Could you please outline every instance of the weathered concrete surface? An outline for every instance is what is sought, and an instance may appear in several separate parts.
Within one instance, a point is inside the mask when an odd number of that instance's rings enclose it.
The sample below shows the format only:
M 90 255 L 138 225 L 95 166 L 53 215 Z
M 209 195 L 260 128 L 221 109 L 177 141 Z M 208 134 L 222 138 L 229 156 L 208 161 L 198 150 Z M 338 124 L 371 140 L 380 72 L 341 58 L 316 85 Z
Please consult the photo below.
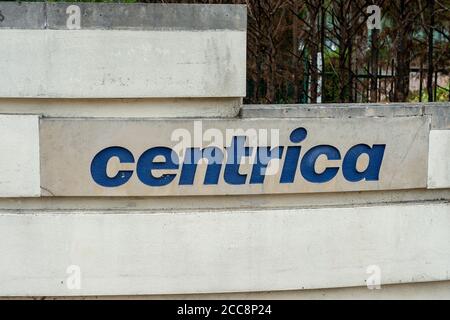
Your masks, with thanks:
M 202 98 L 243 97 L 246 93 L 246 31 L 215 30 L 203 31 L 138 31 L 116 30 L 2 30 L 0 32 L 2 58 L 0 62 L 2 73 L 0 80 L 0 97 L 7 98 Z
M 8 1 L 10 2 L 0 1 L 0 29 L 44 29 L 46 26 L 46 4 L 42 2 L 18 2 Z
M 428 187 L 432 189 L 439 189 L 450 188 L 450 130 L 432 130 L 430 133 L 429 164 Z
M 425 114 L 432 116 L 432 130 L 450 130 L 450 103 L 437 103 L 435 104 L 431 104 L 425 105 Z
M 38 126 L 39 120 L 37 116 L 30 116 L 22 115 L 18 116 L 8 115 L 0 115 L 0 197 L 40 197 L 40 192 L 39 131 Z
M 237 119 L 224 122 L 241 124 L 250 121 L 275 124 L 279 121 L 293 121 L 300 127 L 314 120 L 321 124 L 319 133 L 310 131 L 308 139 L 325 138 L 326 128 L 338 128 L 327 121 L 358 123 L 362 129 L 351 138 L 363 142 L 376 131 L 378 140 L 386 133 L 391 141 L 399 139 L 400 124 L 419 118 L 425 123 L 425 143 L 414 144 L 414 135 L 421 133 L 408 125 L 403 134 L 411 140 L 400 147 L 411 152 L 407 157 L 419 155 L 426 164 L 395 170 L 403 180 L 423 170 L 424 182 L 419 189 L 269 195 L 157 197 L 57 197 L 0 199 L 0 296 L 39 296 L 126 295 L 175 294 L 288 290 L 301 290 L 296 292 L 274 293 L 272 297 L 320 297 L 304 289 L 363 286 L 368 278 L 367 266 L 380 266 L 384 297 L 413 297 L 423 281 L 448 281 L 449 267 L 450 189 L 425 190 L 428 175 L 428 129 L 437 113 L 410 109 L 401 110 L 391 106 L 381 110 L 370 106 L 353 118 L 352 111 L 339 109 L 339 117 L 330 108 L 328 116 L 324 113 L 317 119 L 296 118 L 272 120 L 271 112 L 261 113 L 262 119 Z M 51 117 L 58 116 L 77 117 L 86 116 L 116 118 L 112 119 L 69 119 L 65 121 L 94 122 L 146 122 L 151 113 L 143 106 L 150 101 L 149 108 L 158 108 L 167 103 L 176 106 L 177 100 L 100 100 L 94 101 L 81 100 L 65 101 L 0 99 L 0 109 L 4 112 L 35 113 Z M 69 290 L 67 268 L 73 265 L 81 267 L 81 290 Z M 59 163 L 65 161 L 62 156 L 72 142 L 81 143 L 78 132 L 47 150 L 59 150 Z M 334 289 L 320 290 L 321 295 L 350 297 L 363 296 L 367 289 L 348 288 L 340 295 Z M 386 294 L 387 283 L 414 283 L 399 293 Z M 142 146 L 149 147 L 140 133 L 133 130 L 122 136 L 125 141 L 142 140 Z M 95 140 L 87 133 L 85 146 L 112 136 L 100 128 Z M 447 282 L 431 284 L 427 296 L 435 298 Z M 169 127 L 175 122 L 184 123 L 186 119 L 153 119 Z M 316 141 L 331 144 L 344 137 L 331 133 L 329 141 Z M 446 160 L 448 152 L 438 145 L 439 160 Z M 372 131 L 367 129 L 379 122 L 388 128 Z M 80 164 L 67 162 L 66 172 Z M 165 134 L 159 129 L 157 141 L 163 141 Z M 260 295 L 237 294 L 233 297 L 256 297 Z M 57 166 L 47 171 L 53 176 L 59 170 Z M 96 104 L 105 106 L 104 112 L 95 108 Z M 62 103 L 62 110 L 58 110 L 58 101 Z M 300 145 L 309 148 L 306 140 Z M 441 136 L 446 130 L 437 129 Z M 62 119 L 43 119 L 58 122 Z M 10 136 L 10 128 L 3 136 Z
M 212 196 L 156 197 L 51 197 L 29 198 L 0 198 L 0 210 L 18 210 L 22 213 L 44 213 L 59 211 L 82 211 L 86 214 L 110 210 L 118 212 L 157 214 L 163 211 L 179 212 L 202 211 L 213 211 L 219 208 L 231 211 L 236 210 L 252 210 L 256 208 L 260 210 L 281 209 L 314 209 L 328 207 L 342 207 L 411 204 L 421 203 L 450 201 L 450 191 L 446 189 L 429 190 L 425 189 L 414 189 L 410 190 L 370 191 L 360 192 L 329 193 L 289 194 L 261 195 Z
M 409 189 L 426 188 L 429 133 L 429 117 L 405 117 L 388 119 L 312 119 L 301 121 L 282 119 L 275 120 L 259 119 L 235 120 L 205 120 L 197 123 L 193 120 L 134 120 L 42 119 L 40 126 L 41 138 L 41 162 L 43 195 L 62 196 L 169 196 L 252 194 L 302 193 Z M 178 174 L 169 185 L 158 187 L 150 187 L 140 181 L 135 172 L 128 182 L 119 187 L 109 188 L 98 185 L 91 176 L 91 162 L 98 153 L 106 148 L 118 146 L 128 149 L 133 153 L 135 160 L 133 164 L 122 165 L 118 162 L 108 162 L 108 168 L 112 178 L 120 170 L 135 170 L 138 159 L 148 148 L 164 146 L 180 151 L 180 160 L 182 164 L 182 149 L 211 145 L 206 135 L 214 131 L 217 135 L 212 138 L 215 146 L 222 150 L 230 145 L 232 137 L 236 135 L 230 129 L 240 135 L 246 135 L 249 146 L 288 146 L 293 144 L 289 140 L 291 132 L 303 126 L 308 132 L 307 138 L 301 143 L 303 156 L 307 150 L 319 145 L 333 145 L 341 152 L 341 160 L 350 148 L 359 144 L 366 144 L 370 146 L 377 144 L 386 145 L 383 161 L 378 181 L 368 181 L 350 182 L 344 179 L 341 168 L 335 178 L 325 183 L 312 183 L 303 178 L 296 165 L 294 183 L 281 184 L 280 181 L 286 149 L 280 162 L 273 161 L 273 165 L 278 164 L 274 174 L 266 176 L 263 184 L 249 184 L 256 148 L 249 159 L 244 160 L 239 173 L 247 175 L 245 184 L 232 185 L 224 181 L 223 163 L 218 185 L 205 185 L 204 180 L 207 163 L 198 164 L 195 182 L 192 186 L 179 186 L 181 164 L 178 170 L 166 170 L 162 173 Z M 319 158 L 315 166 L 318 173 L 330 166 L 342 168 L 342 160 L 334 161 Z M 270 140 L 274 131 L 279 135 L 279 140 L 254 141 L 261 137 L 259 130 L 262 130 Z M 368 164 L 361 163 L 361 173 Z
M 245 5 L 231 5 L 217 4 L 213 5 L 199 4 L 194 5 L 184 4 L 118 4 L 96 3 L 77 3 L 76 5 L 80 7 L 82 15 L 81 24 L 81 29 L 116 29 L 139 30 L 228 30 L 247 31 L 247 14 Z M 66 24 L 67 16 L 66 11 L 68 6 L 73 4 L 64 4 L 59 3 L 49 5 L 47 10 L 48 22 L 48 28 L 55 29 L 67 29 Z
M 361 117 L 386 117 L 409 116 L 419 116 L 423 115 L 424 105 L 402 104 L 397 104 L 393 105 L 387 104 L 315 104 L 311 105 L 305 104 L 301 105 L 244 105 L 241 112 L 242 118 L 259 118 L 263 117 L 288 118 L 338 118 Z
M 261 118 L 340 118 L 365 117 L 369 118 L 378 117 L 383 118 L 417 116 L 431 116 L 432 130 L 445 130 L 450 129 L 450 103 L 412 104 L 386 104 L 342 105 L 337 104 L 297 105 L 242 105 L 242 98 L 207 98 L 173 99 L 169 98 L 161 99 L 49 99 L 42 98 L 36 99 L 10 99 L 0 98 L 0 113 L 15 114 L 37 114 L 49 117 L 90 117 L 133 118 L 154 118 L 177 117 L 181 118 L 226 117 L 237 117 L 239 113 L 242 119 Z
M 279 210 L 223 211 L 147 214 L 122 214 L 118 212 L 58 212 L 43 214 L 26 214 L 4 211 L 0 215 L 0 296 L 136 295 L 269 291 L 364 286 L 371 275 L 366 272 L 369 266 L 379 266 L 382 285 L 401 283 L 449 280 L 450 262 L 450 226 L 449 203 L 427 203 L 422 204 L 335 208 Z M 74 265 L 81 269 L 81 290 L 70 290 L 67 285 L 72 274 L 67 272 L 68 267 Z
M 50 99 L 42 98 L 40 99 L 0 99 L 0 113 L 11 114 L 36 114 L 45 117 L 77 117 L 100 118 L 178 118 L 182 117 L 189 118 L 235 118 L 239 113 L 242 102 L 242 98 L 205 98 L 173 99 L 169 98 L 163 99 L 57 99 Z
M 22 3 L 0 2 L 0 40 L 2 44 L 0 66 L 2 73 L 0 80 L 0 97 L 5 98 L 207 98 L 243 97 L 246 93 L 246 7 L 241 5 L 132 4 L 52 3 Z M 72 21 L 73 5 L 80 10 L 80 18 L 74 29 Z
M 417 116 L 431 116 L 432 120 L 431 127 L 439 130 L 450 129 L 450 103 L 399 103 L 383 104 L 339 104 L 287 105 L 244 105 L 241 111 L 241 117 L 244 118 L 346 118 L 361 117 L 372 118 L 377 117 L 384 118 Z
M 48 3 L 40 2 L 36 3 L 22 2 L 0 2 L 0 8 L 3 18 L 0 24 L 0 28 L 23 29 L 67 29 L 67 21 L 71 13 L 68 7 L 76 5 L 80 10 L 80 29 L 151 30 L 228 30 L 247 31 L 247 18 L 246 7 L 242 5 L 217 4 L 213 5 L 199 4 L 192 5 L 186 4 L 130 4 L 108 3 Z

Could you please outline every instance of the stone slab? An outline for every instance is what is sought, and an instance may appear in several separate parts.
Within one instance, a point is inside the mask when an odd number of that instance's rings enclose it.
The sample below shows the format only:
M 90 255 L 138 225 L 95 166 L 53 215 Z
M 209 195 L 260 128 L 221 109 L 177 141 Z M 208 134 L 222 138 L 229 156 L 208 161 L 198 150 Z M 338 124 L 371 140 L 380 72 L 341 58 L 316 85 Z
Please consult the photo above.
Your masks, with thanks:
M 140 31 L 118 30 L 30 30 L 2 29 L 0 33 L 0 40 L 2 44 L 0 66 L 2 73 L 0 80 L 0 98 L 193 98 L 209 98 L 242 97 L 246 95 L 246 32 L 225 30 L 193 31 Z
M 56 3 L 48 5 L 47 11 L 48 28 L 53 29 L 67 29 L 67 8 L 71 5 L 77 5 L 80 9 L 81 16 L 80 27 L 83 29 L 112 29 L 117 30 L 121 29 L 132 30 L 195 30 L 199 31 L 210 30 L 227 30 L 246 31 L 247 27 L 247 18 L 246 7 L 242 5 L 214 4 L 215 5 L 201 4 L 163 4 L 159 3 L 151 4 L 122 4 L 100 3 Z
M 42 29 L 46 28 L 46 4 L 43 2 L 32 2 L 0 1 L 0 29 Z
M 333 208 L 277 210 L 217 210 L 201 212 L 197 211 L 178 213 L 164 211 L 150 215 L 140 212 L 133 214 L 110 210 L 102 212 L 68 211 L 39 214 L 0 211 L 0 296 L 59 296 L 176 294 L 273 291 L 365 286 L 370 281 L 379 280 L 381 285 L 449 280 L 450 262 L 450 219 L 448 203 L 427 203 L 423 204 Z
M 302 104 L 288 105 L 290 104 L 268 105 L 244 105 L 240 112 L 242 118 L 333 118 L 380 117 L 384 118 L 401 117 L 429 115 L 432 119 L 431 124 L 433 130 L 446 130 L 450 129 L 450 103 L 446 102 L 432 103 L 387 103 L 365 104 Z
M 211 5 L 207 4 L 177 4 L 146 3 L 132 4 L 110 3 L 38 2 L 28 2 L 0 1 L 0 29 L 50 29 L 67 30 L 71 25 L 69 21 L 76 10 L 79 14 L 79 25 L 80 29 L 103 30 L 194 30 L 200 31 L 209 30 L 228 30 L 247 31 L 247 18 L 246 7 L 242 5 L 218 4 Z
M 427 187 L 428 167 L 429 117 L 420 117 L 339 119 L 314 119 L 292 120 L 285 119 L 207 120 L 202 121 L 174 119 L 145 120 L 81 119 L 42 119 L 40 128 L 41 140 L 41 163 L 43 196 L 152 196 L 231 195 L 340 192 L 352 191 L 418 189 Z M 378 178 L 354 181 L 343 176 L 343 160 L 329 160 L 320 156 L 313 165 L 315 173 L 323 173 L 327 167 L 337 167 L 337 172 L 331 180 L 319 182 L 306 179 L 303 168 L 300 175 L 300 160 L 295 164 L 296 157 L 291 158 L 292 168 L 292 181 L 281 183 L 288 146 L 301 146 L 301 160 L 307 152 L 318 145 L 334 146 L 340 154 L 341 159 L 356 145 L 378 146 L 385 147 Z M 251 156 L 241 162 L 239 183 L 230 180 L 232 175 L 226 168 L 227 159 L 223 159 L 216 183 L 206 183 L 205 174 L 207 162 L 200 163 L 197 167 L 192 184 L 181 183 L 181 177 L 184 150 L 193 147 L 217 146 L 226 157 L 225 147 L 230 147 L 233 136 L 247 136 L 247 145 L 253 146 Z M 170 170 L 156 170 L 152 175 L 158 178 L 162 176 L 171 179 L 166 184 L 157 186 L 141 182 L 150 176 L 150 170 L 143 167 L 147 162 L 138 160 L 148 149 L 163 147 L 175 149 L 178 164 Z M 106 185 L 93 178 L 92 167 L 93 159 L 111 147 L 125 148 L 134 159 L 121 164 L 115 156 L 103 163 L 106 167 L 104 171 L 108 178 L 119 177 L 126 171 L 132 174 L 115 186 Z M 283 147 L 281 161 L 271 161 L 263 181 L 252 180 L 257 146 Z M 289 140 L 292 132 L 303 127 L 307 132 L 307 138 L 301 143 L 293 143 Z M 368 164 L 368 156 L 357 157 L 356 171 L 364 172 Z M 137 167 L 145 171 L 138 174 Z M 168 161 L 163 158 L 155 161 Z
M 0 99 L 0 113 L 11 114 L 33 114 L 45 117 L 79 117 L 102 118 L 118 118 L 122 119 L 127 118 L 178 118 L 182 117 L 189 118 L 237 118 L 242 102 L 242 98 L 165 98 L 159 99 L 155 98 L 143 99 L 53 99 L 49 98 L 27 99 L 16 99 Z

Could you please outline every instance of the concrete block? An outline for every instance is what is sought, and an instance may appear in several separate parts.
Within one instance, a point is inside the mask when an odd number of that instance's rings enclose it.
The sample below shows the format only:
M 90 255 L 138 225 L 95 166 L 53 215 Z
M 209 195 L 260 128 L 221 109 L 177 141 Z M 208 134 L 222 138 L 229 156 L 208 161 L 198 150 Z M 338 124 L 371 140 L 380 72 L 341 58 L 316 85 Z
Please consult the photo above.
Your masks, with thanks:
M 65 3 L 45 2 L 12 2 L 0 1 L 0 29 L 51 29 L 64 30 L 73 28 L 72 18 L 76 17 L 80 29 L 105 30 L 168 30 L 172 31 L 181 30 L 201 31 L 208 30 L 228 30 L 247 31 L 247 14 L 245 5 L 216 4 L 212 5 L 204 4 L 145 3 L 130 4 L 126 3 L 77 3 L 69 2 Z
M 435 103 L 431 104 L 425 104 L 425 114 L 432 116 L 432 130 L 450 130 L 450 103 Z
M 388 118 L 397 117 L 420 116 L 424 115 L 424 106 L 404 103 L 384 104 L 312 104 L 290 105 L 246 105 L 242 107 L 241 114 L 243 118 L 267 117 L 284 118 L 348 118 L 363 117 L 367 118 L 380 117 Z
M 178 118 L 182 117 L 189 118 L 234 118 L 238 116 L 242 103 L 242 98 L 193 98 L 185 99 L 181 98 L 145 99 L 62 99 L 40 98 L 38 99 L 0 99 L 0 113 L 11 114 L 36 114 L 45 117 L 72 117 L 137 119 L 148 118 Z
M 430 139 L 428 179 L 428 187 L 431 189 L 439 189 L 450 188 L 450 130 L 432 130 L 430 133 Z
M 0 2 L 0 40 L 2 44 L 2 58 L 0 65 L 3 75 L 0 79 L 0 97 L 7 98 L 204 98 L 244 97 L 246 93 L 246 38 L 247 20 L 246 7 L 242 5 L 133 4 L 77 3 L 30 3 Z M 77 17 L 73 25 L 74 11 Z
M 200 212 L 171 212 L 111 211 L 99 212 L 71 211 L 38 213 L 1 211 L 0 216 L 0 296 L 57 296 L 170 294 L 273 291 L 365 286 L 367 280 L 375 275 L 382 285 L 401 283 L 439 281 L 449 280 L 450 262 L 450 226 L 449 203 L 428 203 L 422 204 L 310 209 L 227 211 L 219 210 Z
M 0 115 L 0 135 L 2 138 L 0 144 L 0 197 L 36 197 L 40 196 L 40 170 L 39 147 L 39 121 L 38 116 L 29 116 L 23 115 L 19 116 L 7 115 Z
M 397 103 L 357 104 L 308 104 L 294 105 L 244 105 L 240 113 L 242 118 L 346 118 L 375 117 L 390 118 L 395 117 L 430 116 L 431 120 L 431 128 L 434 130 L 446 130 L 450 129 L 450 103 L 445 102 L 439 103 Z
M 243 97 L 246 93 L 246 33 L 242 31 L 215 30 L 203 31 L 138 31 L 116 30 L 29 30 L 1 29 L 0 40 L 2 44 L 2 57 L 0 67 L 3 75 L 0 79 L 0 97 L 19 98 L 187 98 L 212 97 Z

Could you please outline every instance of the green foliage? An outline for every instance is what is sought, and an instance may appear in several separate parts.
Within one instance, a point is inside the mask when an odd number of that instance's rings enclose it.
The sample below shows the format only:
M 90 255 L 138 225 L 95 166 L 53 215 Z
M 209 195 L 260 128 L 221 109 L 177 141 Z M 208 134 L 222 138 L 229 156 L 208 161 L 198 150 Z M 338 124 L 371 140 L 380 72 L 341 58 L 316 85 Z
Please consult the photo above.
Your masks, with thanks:
M 449 90 L 444 88 L 439 87 L 437 90 L 437 95 L 436 102 L 444 102 L 449 101 Z M 409 102 L 419 102 L 419 91 L 413 91 L 415 92 L 411 92 L 409 98 Z M 427 102 L 428 100 L 428 94 L 425 89 L 422 93 L 422 102 Z

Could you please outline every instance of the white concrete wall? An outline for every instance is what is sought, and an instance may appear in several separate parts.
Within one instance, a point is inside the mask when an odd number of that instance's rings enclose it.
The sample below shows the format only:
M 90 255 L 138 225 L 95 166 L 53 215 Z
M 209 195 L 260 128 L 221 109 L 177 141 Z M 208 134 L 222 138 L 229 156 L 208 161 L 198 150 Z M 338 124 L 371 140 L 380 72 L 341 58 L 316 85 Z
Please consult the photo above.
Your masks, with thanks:
M 435 190 L 387 191 L 300 195 L 212 197 L 146 198 L 78 198 L 30 199 L 39 195 L 40 177 L 40 142 L 37 115 L 1 115 L 0 132 L 4 138 L 1 143 L 0 226 L 0 296 L 146 295 L 301 290 L 363 286 L 370 275 L 366 273 L 368 266 L 377 266 L 381 272 L 381 285 L 449 280 L 450 256 L 450 193 L 448 189 L 448 130 L 431 130 L 428 173 L 429 187 Z M 71 278 L 66 272 L 71 265 L 80 266 L 82 284 L 80 290 L 69 290 L 67 284 Z M 428 139 L 419 142 L 428 147 Z M 423 156 L 429 148 L 420 151 Z
M 429 156 L 428 183 L 428 187 L 432 189 L 439 189 L 450 188 L 450 130 L 432 130 L 430 133 Z
M 450 242 L 450 226 L 449 203 L 420 204 L 311 209 L 186 212 L 87 212 L 83 211 L 35 213 L 3 211 L 0 215 L 0 252 L 2 259 L 0 265 L 0 296 L 132 295 L 268 291 L 363 286 L 370 275 L 366 272 L 369 266 L 379 267 L 382 284 L 387 284 L 449 280 Z M 79 265 L 81 273 L 81 290 L 68 290 L 72 274 L 66 274 L 68 266 Z
M 230 30 L 182 31 L 74 30 L 32 30 L 0 29 L 1 54 L 0 65 L 2 72 L 0 79 L 0 97 L 81 98 L 146 98 L 223 97 L 243 97 L 246 93 L 246 32 Z
M 22 115 L 18 116 L 8 115 L 0 115 L 0 197 L 37 197 L 41 195 L 40 184 L 40 165 L 39 142 L 39 120 L 38 116 Z
M 42 98 L 40 99 L 0 99 L 0 114 L 29 114 L 40 115 L 46 117 L 78 117 L 101 118 L 131 118 L 135 119 L 150 118 L 175 118 L 179 117 L 196 118 L 233 118 L 238 116 L 242 102 L 242 98 L 181 98 L 175 99 L 171 98 L 121 99 L 54 99 Z

